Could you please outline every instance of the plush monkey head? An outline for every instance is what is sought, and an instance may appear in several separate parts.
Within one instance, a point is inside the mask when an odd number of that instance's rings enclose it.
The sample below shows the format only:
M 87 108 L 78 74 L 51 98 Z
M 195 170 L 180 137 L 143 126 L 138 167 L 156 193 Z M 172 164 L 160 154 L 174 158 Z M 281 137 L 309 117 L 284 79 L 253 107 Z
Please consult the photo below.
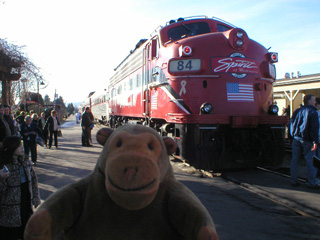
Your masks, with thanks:
M 176 145 L 173 139 L 167 137 L 161 138 L 159 134 L 151 128 L 140 125 L 126 125 L 114 130 L 107 128 L 103 128 L 98 131 L 97 136 L 97 140 L 104 148 L 99 158 L 97 167 L 105 174 L 105 185 L 108 193 L 112 200 L 120 206 L 129 210 L 139 210 L 149 205 L 157 194 L 160 183 L 165 177 L 172 176 L 172 168 L 168 159 L 168 155 L 173 153 L 176 149 Z

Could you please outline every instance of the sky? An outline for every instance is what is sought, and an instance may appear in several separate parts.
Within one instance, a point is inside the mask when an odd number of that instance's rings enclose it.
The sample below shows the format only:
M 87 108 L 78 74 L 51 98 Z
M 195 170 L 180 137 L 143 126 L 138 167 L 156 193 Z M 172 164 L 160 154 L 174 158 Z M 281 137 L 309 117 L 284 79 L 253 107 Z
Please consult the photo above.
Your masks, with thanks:
M 320 73 L 320 0 L 203 0 L 199 1 L 189 0 L 180 1 L 162 0 L 123 0 L 117 1 L 95 0 L 0 0 L 0 38 L 19 46 L 25 46 L 24 51 L 27 57 L 39 68 L 48 85 L 40 88 L 40 92 L 44 97 L 47 93 L 52 101 L 56 92 L 67 103 L 84 101 L 90 92 L 106 88 L 109 79 L 114 73 L 113 69 L 126 57 L 140 39 L 149 38 L 151 33 L 160 25 L 164 26 L 169 20 L 184 17 L 203 15 L 217 17 L 245 30 L 250 38 L 260 43 L 267 48 L 271 47 L 270 51 L 278 52 L 280 61 L 276 64 L 277 70 L 277 78 L 283 78 L 286 72 L 299 72 L 304 75 Z

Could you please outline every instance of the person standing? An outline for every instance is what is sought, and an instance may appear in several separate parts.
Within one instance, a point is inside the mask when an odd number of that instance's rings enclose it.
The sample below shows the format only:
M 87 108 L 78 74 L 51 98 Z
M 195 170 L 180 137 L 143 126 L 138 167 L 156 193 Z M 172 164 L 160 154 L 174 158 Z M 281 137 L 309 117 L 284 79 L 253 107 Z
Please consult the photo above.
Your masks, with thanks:
M 91 133 L 93 128 L 94 128 L 94 117 L 92 112 L 90 108 L 90 111 L 89 116 L 91 121 L 89 135 L 89 143 L 92 144 L 92 137 Z
M 4 109 L 3 105 L 0 105 L 0 148 L 2 144 L 4 138 L 8 136 L 11 136 L 11 132 L 10 127 L 7 121 L 5 120 L 4 115 Z
M 45 112 L 42 112 L 39 119 L 38 118 L 38 123 L 37 123 L 39 128 L 42 130 L 42 135 L 45 145 L 46 146 L 47 146 L 48 140 L 48 129 L 45 129 L 46 119 L 47 121 Z
M 17 135 L 17 133 L 14 122 L 13 118 L 10 114 L 10 106 L 8 105 L 4 105 L 4 118 L 9 125 L 11 133 L 11 135 Z
M 3 149 L 1 150 L 0 167 L 6 166 L 6 175 L 2 174 L 0 178 L 0 238 L 3 239 L 10 240 L 23 239 L 23 235 L 26 224 L 33 212 L 32 206 L 37 207 L 40 203 L 40 197 L 37 177 L 35 172 L 29 161 L 24 157 L 24 153 L 20 138 L 16 136 L 5 137 L 3 144 Z
M 318 110 L 317 113 L 318 113 L 319 125 L 319 143 L 320 141 L 320 99 L 318 96 L 316 99 L 316 106 Z M 320 146 L 318 146 L 316 151 L 316 155 L 319 159 L 320 157 Z M 320 181 L 320 170 L 317 170 L 317 174 L 316 176 L 318 181 Z
M 296 110 L 294 112 L 290 120 L 289 129 L 290 134 L 293 139 L 292 142 L 292 156 L 290 168 L 291 180 L 291 186 L 299 186 L 298 177 L 298 162 L 302 152 L 306 161 L 307 173 L 307 179 L 306 186 L 310 188 L 320 188 L 320 183 L 316 179 L 316 168 L 313 167 L 312 160 L 313 156 L 316 154 L 317 144 L 319 144 L 319 119 L 316 106 L 316 99 L 314 95 L 309 94 L 304 97 L 304 105 Z
M 25 118 L 25 122 L 22 123 L 20 132 L 23 139 L 24 147 L 24 149 L 26 156 L 29 156 L 29 152 L 31 152 L 31 159 L 34 164 L 36 164 L 37 160 L 37 148 L 36 137 L 39 130 L 36 123 L 35 123 L 29 115 L 28 114 Z
M 38 114 L 37 113 L 33 113 L 31 116 L 33 123 L 34 121 L 37 125 L 38 123 Z
M 49 116 L 47 120 L 44 128 L 49 132 L 49 142 L 48 147 L 49 149 L 52 147 L 53 139 L 54 137 L 54 144 L 57 149 L 58 147 L 58 132 L 60 123 L 57 117 L 57 112 L 54 110 L 51 111 L 51 116 Z
M 76 115 L 76 124 L 79 124 L 81 119 L 81 114 L 79 110 Z
M 22 123 L 24 122 L 25 118 L 25 112 L 23 111 L 21 111 L 19 117 L 18 115 L 15 119 L 19 125 L 19 130 L 20 128 Z
M 86 107 L 86 109 L 81 118 L 82 134 L 82 146 L 92 146 L 90 143 L 91 134 L 92 124 L 93 124 L 91 116 L 91 111 L 90 107 Z

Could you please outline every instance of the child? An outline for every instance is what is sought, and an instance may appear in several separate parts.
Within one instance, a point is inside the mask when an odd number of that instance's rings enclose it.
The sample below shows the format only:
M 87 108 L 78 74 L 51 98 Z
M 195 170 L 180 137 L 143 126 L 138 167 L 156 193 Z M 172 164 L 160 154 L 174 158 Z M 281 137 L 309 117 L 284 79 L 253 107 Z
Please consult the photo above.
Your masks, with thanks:
M 36 207 L 40 204 L 40 198 L 36 173 L 35 173 L 30 161 L 24 158 L 24 150 L 19 137 L 15 136 L 5 137 L 3 143 L 3 147 L 1 151 L 0 168 L 1 169 L 5 169 L 5 165 L 8 171 L 2 170 L 0 176 L 0 238 L 4 237 L 8 240 L 19 239 L 23 239 L 23 233 L 27 222 L 33 212 L 32 205 Z

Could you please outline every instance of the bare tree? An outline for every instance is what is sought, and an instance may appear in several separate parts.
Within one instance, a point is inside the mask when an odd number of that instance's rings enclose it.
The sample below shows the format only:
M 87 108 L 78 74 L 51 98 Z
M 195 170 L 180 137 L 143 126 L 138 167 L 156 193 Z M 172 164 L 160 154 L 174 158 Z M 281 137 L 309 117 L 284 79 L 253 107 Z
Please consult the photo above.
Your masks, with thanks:
M 0 39 L 0 57 L 2 60 L 0 64 L 5 64 L 8 69 L 10 69 L 10 74 L 21 74 L 21 77 L 19 81 L 10 81 L 9 93 L 10 99 L 13 104 L 17 98 L 21 98 L 21 92 L 23 91 L 28 92 L 32 91 L 36 91 L 38 86 L 39 82 L 45 82 L 45 81 L 41 73 L 39 68 L 27 57 L 23 50 L 24 50 L 25 46 L 18 46 L 14 44 L 10 43 L 3 39 Z M 5 63 L 4 63 L 3 59 L 5 59 Z

